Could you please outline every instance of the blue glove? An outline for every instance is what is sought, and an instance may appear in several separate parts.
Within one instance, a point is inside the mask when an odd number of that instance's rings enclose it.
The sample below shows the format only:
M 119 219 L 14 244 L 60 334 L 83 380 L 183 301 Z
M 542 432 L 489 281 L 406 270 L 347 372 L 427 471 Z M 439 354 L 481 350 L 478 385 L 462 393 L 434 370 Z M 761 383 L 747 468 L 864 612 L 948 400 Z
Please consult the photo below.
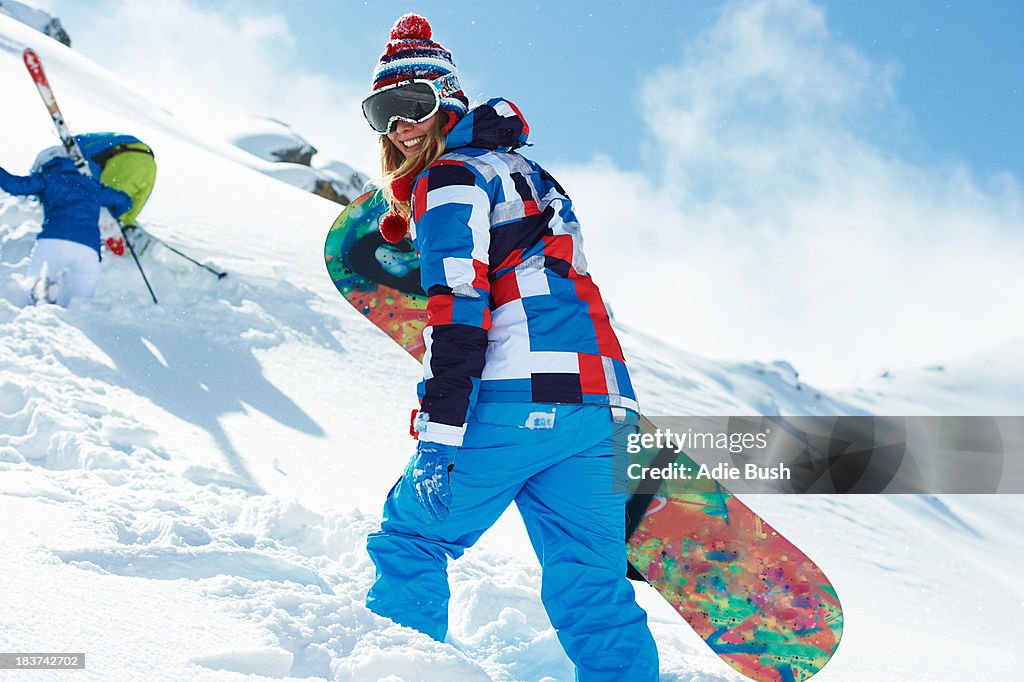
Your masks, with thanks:
M 403 476 L 409 488 L 413 493 L 418 503 L 428 512 L 435 522 L 441 522 L 447 519 L 451 502 L 450 474 L 454 467 L 454 461 L 457 447 L 431 442 L 419 441 L 416 454 L 412 457 L 405 470 Z

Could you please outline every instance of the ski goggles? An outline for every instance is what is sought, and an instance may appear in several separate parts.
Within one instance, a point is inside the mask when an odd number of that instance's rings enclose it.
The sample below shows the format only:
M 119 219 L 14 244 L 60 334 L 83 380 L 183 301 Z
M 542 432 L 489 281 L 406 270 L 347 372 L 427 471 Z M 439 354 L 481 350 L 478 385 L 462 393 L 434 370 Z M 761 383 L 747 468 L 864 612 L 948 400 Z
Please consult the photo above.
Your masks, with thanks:
M 455 74 L 450 73 L 436 79 L 417 79 L 407 80 L 380 88 L 365 98 L 362 103 L 363 114 L 372 129 L 382 135 L 389 133 L 396 122 L 423 123 L 438 111 L 442 99 L 453 94 L 461 89 Z

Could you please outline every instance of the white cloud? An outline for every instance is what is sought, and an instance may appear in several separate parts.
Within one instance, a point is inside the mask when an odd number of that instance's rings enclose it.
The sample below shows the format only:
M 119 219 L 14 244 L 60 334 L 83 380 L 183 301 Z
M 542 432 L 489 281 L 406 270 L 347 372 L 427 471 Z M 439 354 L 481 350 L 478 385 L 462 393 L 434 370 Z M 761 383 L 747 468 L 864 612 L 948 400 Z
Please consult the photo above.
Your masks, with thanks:
M 270 116 L 289 123 L 327 156 L 335 157 L 371 174 L 377 173 L 376 139 L 362 119 L 359 103 L 368 85 L 370 66 L 347 75 L 342 64 L 300 64 L 296 48 L 298 39 L 282 15 L 257 13 L 240 3 L 212 10 L 186 0 L 165 0 L 141 3 L 130 0 L 116 0 L 89 23 L 76 22 L 73 33 L 76 49 L 109 68 L 140 93 L 217 134 L 230 129 L 236 119 L 249 116 Z
M 879 140 L 912 130 L 896 99 L 895 66 L 876 64 L 829 32 L 823 10 L 804 0 L 764 0 L 726 4 L 717 21 L 684 50 L 680 63 L 658 69 L 642 83 L 647 167 L 643 173 L 624 172 L 605 157 L 557 173 L 576 201 L 588 242 L 591 267 L 620 318 L 648 331 L 657 329 L 676 344 L 707 356 L 790 360 L 811 381 L 842 384 L 858 373 L 943 360 L 1024 332 L 1020 301 L 1024 290 L 1024 212 L 1019 180 L 1009 175 L 979 179 L 965 164 L 945 162 L 927 167 L 899 157 Z

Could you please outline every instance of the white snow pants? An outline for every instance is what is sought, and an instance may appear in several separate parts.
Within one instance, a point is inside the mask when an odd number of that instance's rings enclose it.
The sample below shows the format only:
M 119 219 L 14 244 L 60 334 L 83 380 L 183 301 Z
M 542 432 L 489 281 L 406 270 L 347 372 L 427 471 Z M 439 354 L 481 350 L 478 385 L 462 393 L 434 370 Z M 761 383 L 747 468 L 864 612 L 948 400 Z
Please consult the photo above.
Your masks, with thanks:
M 100 272 L 100 264 L 99 255 L 94 249 L 79 243 L 67 240 L 42 238 L 37 239 L 29 268 L 29 274 L 33 283 L 32 291 L 45 291 L 49 300 L 65 307 L 73 297 L 92 298 L 96 290 Z M 46 279 L 43 287 L 39 287 L 39 279 Z

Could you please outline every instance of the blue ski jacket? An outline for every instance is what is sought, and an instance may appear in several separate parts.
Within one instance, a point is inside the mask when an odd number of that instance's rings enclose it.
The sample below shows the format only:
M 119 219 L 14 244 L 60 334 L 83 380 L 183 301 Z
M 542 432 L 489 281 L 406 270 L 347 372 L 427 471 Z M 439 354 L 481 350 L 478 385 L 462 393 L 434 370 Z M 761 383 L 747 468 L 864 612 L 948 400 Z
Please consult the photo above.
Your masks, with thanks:
M 529 126 L 515 105 L 498 97 L 468 112 L 447 135 L 445 153 L 415 179 L 412 201 L 412 237 L 420 254 L 421 284 L 428 297 L 423 381 L 419 384 L 420 410 L 415 426 L 421 440 L 460 445 L 475 402 L 576 403 L 618 406 L 636 411 L 638 407 L 620 345 L 610 323 L 600 292 L 588 273 L 580 228 L 569 196 L 545 169 L 514 151 L 527 143 Z
M 48 162 L 41 170 L 26 176 L 15 176 L 0 167 L 0 188 L 13 195 L 35 195 L 40 198 L 45 214 L 43 226 L 38 238 L 61 239 L 86 245 L 99 253 L 101 244 L 98 224 L 101 207 L 106 206 L 115 218 L 132 207 L 132 200 L 127 194 L 105 186 L 96 180 L 81 174 L 70 159 L 62 157 Z

